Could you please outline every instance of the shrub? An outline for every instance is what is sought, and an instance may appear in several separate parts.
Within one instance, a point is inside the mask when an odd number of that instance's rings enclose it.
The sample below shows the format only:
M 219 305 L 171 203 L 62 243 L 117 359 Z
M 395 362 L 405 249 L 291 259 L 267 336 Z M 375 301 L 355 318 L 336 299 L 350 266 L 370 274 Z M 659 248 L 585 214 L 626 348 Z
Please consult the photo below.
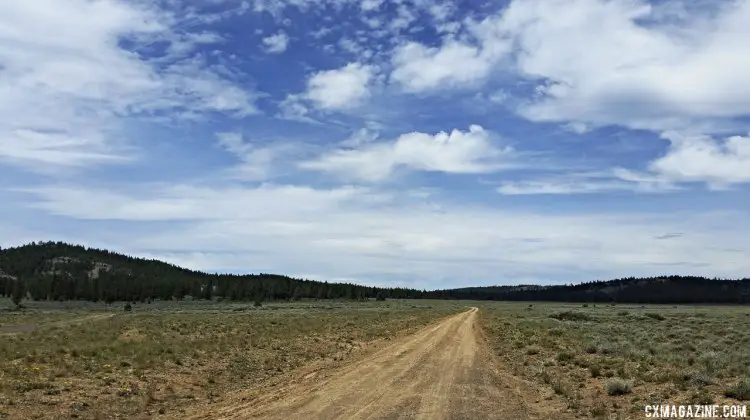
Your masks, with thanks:
M 590 413 L 593 418 L 604 418 L 607 413 L 607 409 L 606 406 L 605 406 L 600 405 L 595 407 L 590 410 Z
M 595 346 L 595 352 L 604 355 L 611 355 L 616 354 L 619 352 L 617 343 L 607 342 L 601 342 L 596 344 L 592 344 L 589 346 Z M 588 353 L 591 349 L 587 349 Z
M 550 328 L 548 331 L 549 335 L 556 336 L 561 336 L 564 334 L 564 330 L 561 328 Z
M 126 303 L 124 306 L 124 310 L 125 312 L 129 312 L 132 311 L 132 305 L 130 303 Z
M 592 378 L 596 378 L 601 376 L 602 375 L 601 368 L 600 366 L 596 365 L 591 365 L 589 368 Z
M 612 377 L 606 381 L 605 386 L 605 390 L 609 396 L 624 395 L 629 393 L 633 390 L 631 384 L 627 381 L 621 378 L 616 377 Z
M 699 386 L 699 387 L 712 384 L 712 381 L 710 377 L 707 373 L 699 372 L 691 371 L 693 372 L 687 372 L 682 375 L 681 380 L 687 383 L 693 384 Z
M 557 319 L 563 321 L 563 320 L 576 321 L 590 321 L 592 318 L 588 315 L 584 313 L 571 311 L 562 312 L 550 315 L 551 318 Z
M 543 382 L 551 387 L 556 394 L 561 395 L 566 395 L 566 389 L 564 383 L 560 379 L 549 374 L 549 372 L 543 370 L 541 373 L 541 378 Z
M 540 348 L 536 346 L 529 346 L 526 350 L 526 354 L 529 355 L 536 355 L 540 353 Z
M 750 378 L 745 378 L 725 391 L 725 396 L 731 398 L 742 401 L 750 400 Z
M 556 358 L 558 362 L 565 363 L 570 362 L 574 358 L 573 354 L 566 352 L 561 352 L 557 354 L 557 358 Z
M 720 353 L 713 351 L 709 351 L 700 355 L 699 359 L 701 364 L 703 364 L 706 372 L 710 373 L 714 373 L 716 372 L 726 365 L 726 360 L 724 356 Z
M 715 403 L 715 400 L 713 396 L 705 390 L 701 390 L 693 393 L 689 398 L 688 403 L 695 405 L 711 405 Z

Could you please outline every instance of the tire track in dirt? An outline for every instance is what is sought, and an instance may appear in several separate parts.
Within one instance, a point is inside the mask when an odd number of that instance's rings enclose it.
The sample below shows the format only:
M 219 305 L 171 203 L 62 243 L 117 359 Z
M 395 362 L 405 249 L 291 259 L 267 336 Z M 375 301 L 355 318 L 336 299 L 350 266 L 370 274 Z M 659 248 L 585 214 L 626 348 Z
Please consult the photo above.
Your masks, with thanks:
M 559 405 L 549 400 L 542 402 L 544 393 L 537 386 L 499 370 L 476 323 L 478 308 L 473 308 L 396 342 L 362 359 L 338 368 L 324 378 L 308 375 L 298 382 L 223 405 L 191 417 L 197 419 L 241 419 L 252 418 L 275 419 L 515 419 L 560 418 Z

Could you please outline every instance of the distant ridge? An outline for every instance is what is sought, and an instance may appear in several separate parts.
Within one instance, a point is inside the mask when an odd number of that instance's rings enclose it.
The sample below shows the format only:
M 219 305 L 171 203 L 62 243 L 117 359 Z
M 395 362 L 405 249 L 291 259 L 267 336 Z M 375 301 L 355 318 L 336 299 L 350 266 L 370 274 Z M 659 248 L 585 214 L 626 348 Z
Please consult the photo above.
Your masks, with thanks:
M 420 298 L 423 292 L 401 288 L 377 288 L 344 283 L 331 283 L 294 278 L 282 275 L 266 274 L 241 275 L 213 274 L 190 270 L 160 261 L 137 258 L 104 250 L 57 242 L 38 242 L 17 247 L 0 250 L 0 271 L 7 273 L 0 277 L 0 295 L 9 296 L 21 285 L 23 296 L 37 300 L 142 301 L 191 298 L 196 299 L 217 298 L 242 301 L 284 300 L 310 298 L 323 299 L 350 299 L 355 300 L 381 297 L 404 298 Z
M 746 304 L 750 303 L 750 279 L 732 280 L 691 276 L 661 276 L 657 277 L 639 278 L 633 277 L 604 281 L 594 281 L 571 285 L 553 285 L 549 286 L 533 285 L 473 287 L 434 291 L 430 292 L 431 297 L 439 298 L 489 300 L 526 301 L 585 302 L 660 303 L 707 303 Z
M 226 274 L 212 274 L 190 270 L 160 261 L 137 258 L 109 251 L 58 242 L 38 242 L 0 250 L 0 296 L 22 295 L 26 298 L 41 300 L 144 301 L 158 299 L 220 299 L 261 302 L 268 300 L 321 299 L 344 299 L 359 300 L 376 298 L 501 300 L 518 301 L 668 303 L 705 303 L 750 304 L 750 279 L 726 280 L 687 276 L 664 276 L 645 278 L 633 277 L 607 281 L 595 281 L 571 285 L 529 285 L 474 287 L 430 291 L 402 288 L 376 288 L 347 283 L 332 283 L 308 280 L 273 274 L 234 275 Z

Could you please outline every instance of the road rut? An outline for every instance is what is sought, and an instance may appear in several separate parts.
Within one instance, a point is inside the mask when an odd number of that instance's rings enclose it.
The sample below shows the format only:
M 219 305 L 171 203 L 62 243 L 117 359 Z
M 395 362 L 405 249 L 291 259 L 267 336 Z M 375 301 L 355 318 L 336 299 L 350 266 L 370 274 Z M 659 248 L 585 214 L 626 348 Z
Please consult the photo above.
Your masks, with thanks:
M 192 418 L 333 419 L 500 419 L 549 418 L 551 407 L 540 406 L 541 392 L 534 385 L 498 370 L 475 321 L 479 309 L 473 308 L 396 342 L 362 359 L 342 367 L 321 378 L 314 374 L 308 374 L 298 382 L 270 391 L 199 414 Z

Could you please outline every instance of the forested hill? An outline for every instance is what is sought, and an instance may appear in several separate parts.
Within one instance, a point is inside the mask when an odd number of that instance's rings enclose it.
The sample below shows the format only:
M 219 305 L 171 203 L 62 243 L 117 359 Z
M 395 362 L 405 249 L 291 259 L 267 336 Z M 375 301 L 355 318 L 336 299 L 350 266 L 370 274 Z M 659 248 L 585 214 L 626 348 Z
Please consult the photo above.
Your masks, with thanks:
M 595 281 L 572 285 L 539 286 L 535 285 L 476 287 L 427 292 L 427 297 L 434 298 L 522 301 L 594 302 L 663 303 L 711 303 L 744 304 L 750 303 L 750 279 L 736 280 L 726 280 L 687 276 L 662 276 L 649 278 L 637 278 L 633 277 L 606 281 Z
M 21 299 L 49 300 L 146 301 L 156 299 L 207 299 L 216 298 L 259 301 L 309 298 L 327 299 L 408 298 L 534 301 L 665 303 L 724 303 L 743 304 L 750 303 L 750 279 L 738 280 L 722 280 L 699 277 L 667 276 L 648 278 L 629 278 L 607 281 L 597 281 L 571 285 L 548 286 L 534 285 L 478 287 L 430 291 L 399 288 L 378 288 L 349 284 L 320 282 L 270 274 L 241 275 L 211 274 L 189 270 L 159 261 L 136 258 L 108 251 L 56 242 L 40 242 L 18 247 L 0 250 L 0 296 L 15 296 Z
M 0 250 L 0 295 L 9 296 L 15 295 L 38 300 L 145 301 L 155 299 L 181 299 L 187 296 L 197 299 L 208 299 L 215 296 L 233 300 L 285 300 L 301 298 L 340 299 L 361 299 L 382 297 L 403 298 L 418 298 L 423 294 L 419 291 L 400 288 L 385 289 L 340 283 L 334 283 L 297 279 L 281 275 L 267 274 L 242 275 L 210 274 L 189 270 L 159 261 L 136 258 L 104 250 L 89 248 L 57 242 L 42 242 Z

